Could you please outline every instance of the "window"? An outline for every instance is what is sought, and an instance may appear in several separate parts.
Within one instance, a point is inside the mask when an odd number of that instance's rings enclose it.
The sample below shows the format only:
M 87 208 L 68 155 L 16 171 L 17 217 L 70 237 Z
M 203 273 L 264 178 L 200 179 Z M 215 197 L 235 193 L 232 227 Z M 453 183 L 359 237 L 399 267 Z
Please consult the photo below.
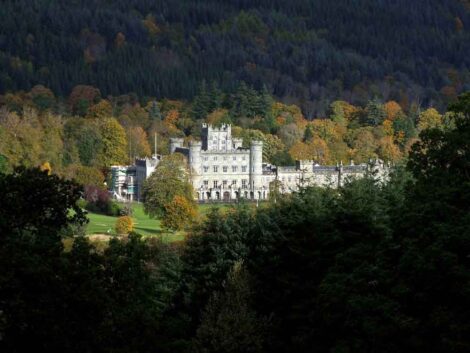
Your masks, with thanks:
M 218 166 L 213 166 L 213 172 L 216 173 L 218 172 Z
M 204 158 L 204 161 L 208 161 L 208 157 L 206 155 Z
M 218 182 L 219 181 L 215 180 L 213 182 L 213 187 L 216 188 L 218 187 Z
M 247 171 L 247 167 L 246 166 L 242 166 L 242 172 L 246 172 Z
M 242 160 L 245 161 L 246 160 L 246 156 L 242 156 Z
M 226 155 L 225 157 L 224 155 L 223 160 L 226 161 L 227 159 Z
M 209 167 L 207 166 L 205 166 L 203 167 L 204 173 L 207 173 L 209 169 Z
M 223 188 L 226 188 L 227 186 L 227 182 L 228 184 L 227 180 L 223 180 L 223 184 L 222 182 Z
M 233 156 L 233 161 L 236 161 L 237 159 L 237 157 L 235 156 Z
M 225 174 L 228 170 L 228 167 L 227 166 L 223 166 L 223 171 Z
M 242 188 L 246 189 L 247 187 L 247 181 L 248 180 L 244 179 L 242 181 Z
M 237 166 L 232 166 L 232 172 L 237 172 Z
M 214 156 L 213 159 L 215 161 L 217 161 L 217 156 Z
M 204 180 L 203 183 L 205 187 L 208 187 L 209 183 L 209 181 L 208 180 Z
M 232 180 L 232 185 L 235 186 L 237 185 L 237 180 Z

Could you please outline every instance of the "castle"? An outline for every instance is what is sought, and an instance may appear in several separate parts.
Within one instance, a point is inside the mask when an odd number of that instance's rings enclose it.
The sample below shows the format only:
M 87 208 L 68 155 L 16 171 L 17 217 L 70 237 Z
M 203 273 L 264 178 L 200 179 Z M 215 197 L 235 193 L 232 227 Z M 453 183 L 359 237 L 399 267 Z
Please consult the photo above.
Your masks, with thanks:
M 196 199 L 202 202 L 207 201 L 228 201 L 242 198 L 254 200 L 267 200 L 270 190 L 276 181 L 281 193 L 289 193 L 298 190 L 300 186 L 312 185 L 338 187 L 342 185 L 345 180 L 362 177 L 373 168 L 378 177 L 383 180 L 387 177 L 389 166 L 378 160 L 372 163 L 355 165 L 352 161 L 347 167 L 341 163 L 335 166 L 321 166 L 313 161 L 297 161 L 296 166 L 278 167 L 263 162 L 263 141 L 252 141 L 249 148 L 243 148 L 241 139 L 232 137 L 231 125 L 225 124 L 219 127 L 203 124 L 202 129 L 202 141 L 190 141 L 188 147 L 183 147 L 183 138 L 170 138 L 170 153 L 180 152 L 188 158 L 191 180 L 195 193 Z
M 201 141 L 190 141 L 188 147 L 183 146 L 184 142 L 183 138 L 170 138 L 170 153 L 180 153 L 186 156 L 188 160 L 191 180 L 195 193 L 195 198 L 201 202 L 223 201 L 227 202 L 241 198 L 253 200 L 267 200 L 270 192 L 275 188 L 281 193 L 290 193 L 296 191 L 302 186 L 314 185 L 321 186 L 340 187 L 346 180 L 363 177 L 366 173 L 373 172 L 380 180 L 386 180 L 390 166 L 378 160 L 372 161 L 368 164 L 355 165 L 352 161 L 347 165 L 339 163 L 335 166 L 322 166 L 312 160 L 297 161 L 296 165 L 284 167 L 263 163 L 263 141 L 252 141 L 249 148 L 244 148 L 242 139 L 233 137 L 230 125 L 225 124 L 219 127 L 203 123 Z M 109 188 L 114 198 L 123 201 L 140 201 L 144 181 L 154 172 L 161 158 L 158 154 L 150 158 L 136 159 L 134 165 L 128 166 L 111 166 L 111 184 Z

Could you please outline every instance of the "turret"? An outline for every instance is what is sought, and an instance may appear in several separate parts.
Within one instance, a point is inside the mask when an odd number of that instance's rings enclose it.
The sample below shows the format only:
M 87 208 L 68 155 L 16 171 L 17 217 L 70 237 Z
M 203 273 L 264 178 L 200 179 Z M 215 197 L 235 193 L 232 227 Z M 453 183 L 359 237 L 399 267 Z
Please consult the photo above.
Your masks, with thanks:
M 250 148 L 250 178 L 251 188 L 254 189 L 261 187 L 262 167 L 262 163 L 263 141 L 252 141 Z
M 183 145 L 184 139 L 182 138 L 170 138 L 170 153 L 174 153 L 176 149 L 177 148 L 181 148 Z
M 199 141 L 190 141 L 189 146 L 189 166 L 192 173 L 196 175 L 200 175 L 201 173 L 201 155 L 202 143 Z

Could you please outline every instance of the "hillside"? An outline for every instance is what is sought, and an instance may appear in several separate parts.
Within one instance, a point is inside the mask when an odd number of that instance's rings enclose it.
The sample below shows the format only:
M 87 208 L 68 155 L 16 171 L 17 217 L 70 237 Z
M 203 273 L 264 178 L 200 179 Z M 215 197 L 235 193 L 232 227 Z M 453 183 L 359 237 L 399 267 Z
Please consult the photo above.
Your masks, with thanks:
M 323 115 L 331 100 L 340 99 L 363 105 L 370 99 L 395 100 L 404 106 L 413 101 L 442 108 L 459 93 L 470 88 L 470 5 L 467 0 L 357 0 L 317 1 L 295 0 L 204 0 L 153 1 L 145 0 L 85 0 L 63 1 L 37 0 L 4 0 L 0 9 L 0 92 L 28 90 L 39 83 L 52 89 L 56 95 L 66 96 L 76 84 L 89 84 L 99 88 L 104 96 L 134 92 L 140 96 L 153 96 L 157 98 L 189 99 L 195 95 L 202 81 L 216 81 L 223 91 L 230 91 L 242 80 L 260 90 L 264 84 L 272 94 L 285 102 L 299 104 L 307 117 Z

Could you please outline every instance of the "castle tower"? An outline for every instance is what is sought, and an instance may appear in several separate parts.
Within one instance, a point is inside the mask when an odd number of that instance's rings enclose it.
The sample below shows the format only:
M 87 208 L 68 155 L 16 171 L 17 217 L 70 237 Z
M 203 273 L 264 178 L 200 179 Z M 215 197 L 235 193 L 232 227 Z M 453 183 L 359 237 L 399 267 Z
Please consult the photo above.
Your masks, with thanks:
M 254 190 L 262 187 L 261 179 L 262 177 L 262 161 L 263 141 L 252 141 L 250 148 L 250 181 L 251 189 Z
M 203 123 L 202 128 L 201 134 L 202 140 L 202 149 L 206 151 L 220 151 L 225 152 L 233 150 L 233 145 L 231 133 L 231 124 L 223 124 L 218 127 L 213 126 L 209 124 Z
M 177 148 L 181 148 L 183 145 L 184 139 L 182 138 L 170 138 L 170 153 L 174 153 L 176 149 Z
M 191 179 L 194 187 L 197 188 L 200 184 L 201 186 L 202 166 L 201 151 L 202 147 L 202 143 L 199 141 L 190 141 L 189 146 L 189 168 L 191 175 Z

